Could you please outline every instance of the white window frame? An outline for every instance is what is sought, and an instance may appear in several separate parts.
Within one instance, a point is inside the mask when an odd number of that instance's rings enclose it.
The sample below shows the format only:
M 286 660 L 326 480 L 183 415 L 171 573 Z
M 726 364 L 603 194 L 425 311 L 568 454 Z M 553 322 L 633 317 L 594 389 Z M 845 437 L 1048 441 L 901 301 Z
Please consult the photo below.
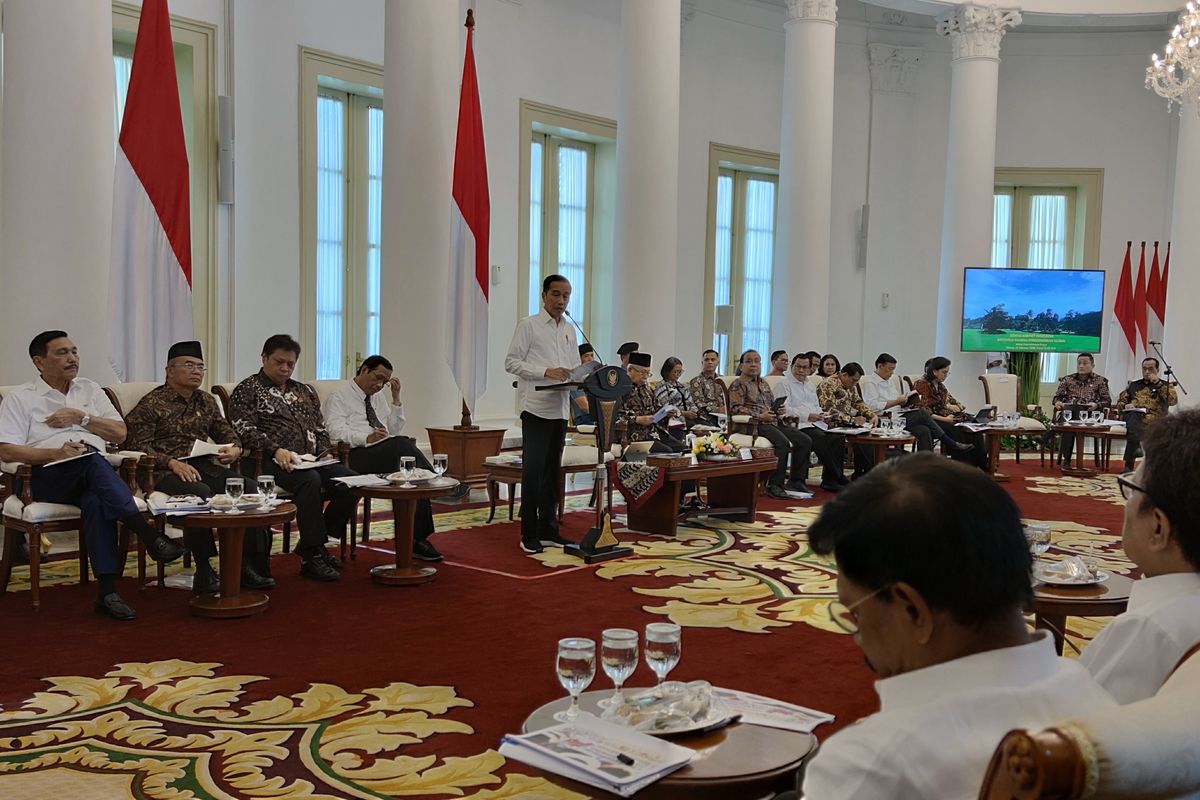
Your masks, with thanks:
M 365 355 L 367 319 L 366 302 L 367 216 L 366 193 L 368 188 L 367 109 L 372 106 L 382 108 L 383 88 L 383 66 L 306 47 L 300 47 L 300 103 L 301 247 L 299 341 L 306 352 L 316 353 L 317 168 L 317 98 L 320 93 L 346 97 L 348 157 L 346 164 L 346 223 L 343 324 L 342 378 L 349 377 Z M 310 379 L 315 375 L 316 359 L 302 359 L 299 366 L 302 377 Z
M 532 132 L 530 142 L 539 141 L 542 146 L 541 227 L 540 278 L 560 271 L 558 259 L 558 214 L 549 212 L 559 209 L 558 151 L 563 148 L 579 150 L 587 153 L 587 176 L 584 273 L 586 279 L 581 293 L 588 306 L 583 312 L 584 326 L 591 324 L 591 299 L 594 231 L 596 149 L 594 143 L 547 132 L 537 125 Z M 527 299 L 522 316 L 537 312 L 529 308 Z M 526 263 L 527 283 L 532 264 L 528 259 Z M 532 256 L 532 241 L 527 245 Z
M 775 220 L 772 226 L 776 245 L 778 241 L 778 182 L 779 160 L 778 154 L 713 142 L 709 143 L 709 180 L 705 251 L 704 307 L 709 310 L 703 317 L 703 341 L 707 349 L 714 340 L 716 281 L 716 227 L 718 179 L 722 174 L 734 177 L 734 185 L 730 255 L 730 304 L 734 306 L 734 326 L 725 352 L 721 352 L 722 374 L 731 374 L 741 349 L 743 335 L 742 298 L 744 283 L 744 254 L 742 246 L 745 221 L 745 183 L 750 179 L 769 179 L 776 184 Z

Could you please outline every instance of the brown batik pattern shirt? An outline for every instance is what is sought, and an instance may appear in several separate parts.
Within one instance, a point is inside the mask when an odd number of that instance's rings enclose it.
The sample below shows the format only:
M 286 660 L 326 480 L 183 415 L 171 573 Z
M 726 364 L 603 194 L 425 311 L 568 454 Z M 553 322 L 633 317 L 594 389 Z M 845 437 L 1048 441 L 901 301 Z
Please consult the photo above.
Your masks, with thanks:
M 633 391 L 624 398 L 620 415 L 621 419 L 625 419 L 627 426 L 627 437 L 629 442 L 646 441 L 657 441 L 663 439 L 663 433 L 657 425 L 640 425 L 633 421 L 635 417 L 655 414 L 661 406 L 647 381 L 639 385 L 635 385 Z
M 1076 404 L 1085 405 L 1095 402 L 1097 409 L 1104 409 L 1111 405 L 1111 396 L 1107 379 L 1094 372 L 1085 376 L 1078 373 L 1068 374 L 1060 379 L 1056 392 L 1053 398 L 1054 403 L 1062 403 L 1066 405 Z
M 922 406 L 927 409 L 933 414 L 939 416 L 952 416 L 963 409 L 962 405 L 954 398 L 943 383 L 935 383 L 920 377 L 913 385 L 914 390 L 918 393 Z
M 855 417 L 861 416 L 870 419 L 874 414 L 859 396 L 854 388 L 847 389 L 843 386 L 839 373 L 822 379 L 817 388 L 817 398 L 823 412 L 838 426 L 852 425 Z
M 125 418 L 127 429 L 125 448 L 146 453 L 154 469 L 154 480 L 158 479 L 169 470 L 168 465 L 171 460 L 187 457 L 195 440 L 205 441 L 209 439 L 216 443 L 240 445 L 240 439 L 232 426 L 221 413 L 214 396 L 197 388 L 187 400 L 165 383 L 146 394 Z
M 308 385 L 289 379 L 282 389 L 273 383 L 261 371 L 244 380 L 236 386 L 230 397 L 230 415 L 232 423 L 245 447 L 262 450 L 266 457 L 271 457 L 277 449 L 284 448 L 299 454 L 321 455 L 329 450 L 331 441 L 325 425 L 319 400 L 314 390 Z

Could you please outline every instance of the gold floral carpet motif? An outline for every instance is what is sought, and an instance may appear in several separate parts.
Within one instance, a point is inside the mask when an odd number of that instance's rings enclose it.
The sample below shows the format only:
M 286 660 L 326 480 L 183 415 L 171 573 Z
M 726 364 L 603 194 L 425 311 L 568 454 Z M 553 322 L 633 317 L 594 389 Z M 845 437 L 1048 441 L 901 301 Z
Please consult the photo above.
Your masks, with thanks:
M 1061 475 L 1037 475 L 1025 477 L 1026 490 L 1034 493 L 1059 495 L 1077 498 L 1090 498 L 1122 507 L 1126 504 L 1116 480 L 1118 475 L 1111 473 L 1099 473 L 1092 477 L 1076 477 Z
M 422 754 L 421 746 L 436 753 L 438 737 L 474 733 L 470 726 L 445 716 L 454 709 L 475 705 L 448 686 L 419 686 L 398 682 L 354 692 L 329 684 L 311 684 L 304 691 L 243 702 L 247 686 L 268 679 L 263 676 L 222 674 L 222 664 L 173 660 L 118 664 L 102 677 L 72 676 L 45 678 L 48 688 L 29 697 L 18 707 L 0 712 L 0 798 L 23 798 L 123 796 L 159 799 L 275 798 L 279 800 L 424 796 L 498 800 L 502 798 L 580 798 L 542 779 L 520 774 L 497 775 L 506 762 L 494 749 L 467 757 Z

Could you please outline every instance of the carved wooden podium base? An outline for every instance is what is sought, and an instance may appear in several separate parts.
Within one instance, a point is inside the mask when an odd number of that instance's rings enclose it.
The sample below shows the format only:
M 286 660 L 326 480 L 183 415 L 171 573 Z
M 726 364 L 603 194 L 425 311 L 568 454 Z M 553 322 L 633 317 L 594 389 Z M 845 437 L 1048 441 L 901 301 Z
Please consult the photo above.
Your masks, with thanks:
M 620 545 L 612 530 L 610 512 L 606 509 L 599 513 L 600 519 L 598 525 L 589 529 L 577 545 L 568 545 L 563 548 L 566 554 L 581 558 L 588 564 L 620 558 L 632 555 L 632 548 Z

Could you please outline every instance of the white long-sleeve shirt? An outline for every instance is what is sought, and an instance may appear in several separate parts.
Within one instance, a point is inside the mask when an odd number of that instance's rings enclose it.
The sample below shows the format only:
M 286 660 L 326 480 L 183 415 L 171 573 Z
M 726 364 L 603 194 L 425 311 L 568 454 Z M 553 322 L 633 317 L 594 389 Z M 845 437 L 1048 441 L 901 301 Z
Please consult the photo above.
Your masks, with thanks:
M 353 446 L 364 446 L 374 430 L 367 420 L 365 404 L 366 394 L 354 380 L 348 380 L 327 396 L 323 411 L 327 430 L 332 440 L 346 442 Z M 390 390 L 385 386 L 384 390 L 374 393 L 370 399 L 376 414 L 388 433 L 393 436 L 402 432 L 406 420 L 402 404 L 394 405 L 389 401 Z
M 890 379 L 885 379 L 873 372 L 864 375 L 859 384 L 861 388 L 864 403 L 876 414 L 882 413 L 887 403 L 899 397 L 903 397 L 905 393 L 901 387 L 900 378 L 895 375 Z M 900 406 L 893 406 L 888 412 L 894 412 Z
M 817 397 L 816 386 L 810 381 L 800 381 L 792 375 L 788 374 L 778 382 L 775 388 L 775 396 L 784 396 L 784 415 L 798 417 L 802 428 L 808 423 L 810 414 L 821 414 L 822 410 Z
M 92 417 L 118 421 L 122 419 L 99 384 L 87 378 L 77 377 L 71 381 L 66 394 L 50 386 L 39 376 L 31 382 L 19 386 L 6 393 L 0 406 L 0 443 L 42 448 L 58 448 L 68 441 L 81 441 L 91 445 L 102 453 L 106 450 L 106 442 L 99 436 L 78 425 L 61 428 L 52 427 L 43 421 L 50 415 L 64 408 L 77 408 Z
M 534 391 L 536 386 L 558 383 L 544 377 L 546 370 L 553 368 L 572 368 L 580 363 L 575 329 L 565 318 L 557 321 L 544 308 L 535 315 L 523 319 L 518 323 L 505 358 L 505 370 L 517 377 L 521 411 L 546 419 L 569 419 L 569 391 L 563 390 Z
M 1039 729 L 1115 705 L 1112 699 L 1078 663 L 1056 656 L 1052 638 L 1043 630 L 1028 644 L 978 653 L 877 681 L 881 710 L 828 738 L 806 769 L 803 785 L 804 800 L 929 800 L 975 800 L 994 749 L 1005 733 L 1016 728 Z
M 1171 672 L 1190 648 L 1200 642 L 1200 572 L 1165 574 L 1135 582 L 1130 593 L 1128 609 L 1105 627 L 1084 650 L 1078 660 L 1119 703 L 1126 704 L 1147 698 L 1156 694 Z

